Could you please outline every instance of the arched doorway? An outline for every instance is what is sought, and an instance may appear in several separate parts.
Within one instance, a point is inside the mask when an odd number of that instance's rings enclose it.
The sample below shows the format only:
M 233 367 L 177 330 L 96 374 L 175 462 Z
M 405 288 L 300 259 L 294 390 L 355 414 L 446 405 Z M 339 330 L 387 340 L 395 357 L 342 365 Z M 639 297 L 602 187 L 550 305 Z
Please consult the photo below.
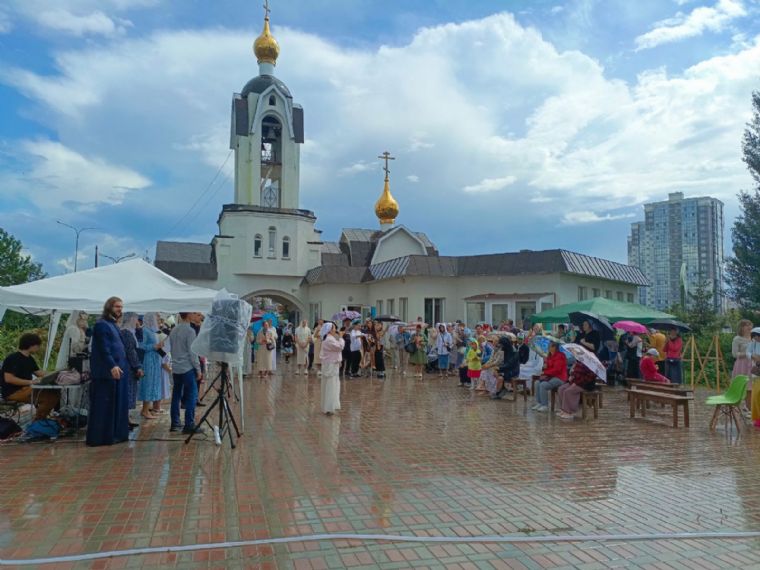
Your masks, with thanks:
M 292 295 L 281 291 L 264 289 L 252 292 L 243 296 L 243 299 L 250 303 L 254 306 L 254 310 L 258 307 L 262 308 L 266 310 L 266 307 L 261 307 L 262 303 L 270 302 L 280 307 L 284 318 L 291 322 L 297 323 L 306 313 L 305 309 L 301 301 Z

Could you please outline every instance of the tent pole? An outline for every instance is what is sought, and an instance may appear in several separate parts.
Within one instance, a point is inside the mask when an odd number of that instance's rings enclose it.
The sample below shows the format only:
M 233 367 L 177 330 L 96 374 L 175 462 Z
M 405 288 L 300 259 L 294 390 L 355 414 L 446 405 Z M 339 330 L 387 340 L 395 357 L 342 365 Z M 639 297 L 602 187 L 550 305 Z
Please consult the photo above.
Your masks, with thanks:
M 47 341 L 46 343 L 44 360 L 43 365 L 43 370 L 47 370 L 48 367 L 53 345 L 57 331 L 59 320 L 60 322 L 60 312 L 54 309 L 50 314 L 49 321 Z

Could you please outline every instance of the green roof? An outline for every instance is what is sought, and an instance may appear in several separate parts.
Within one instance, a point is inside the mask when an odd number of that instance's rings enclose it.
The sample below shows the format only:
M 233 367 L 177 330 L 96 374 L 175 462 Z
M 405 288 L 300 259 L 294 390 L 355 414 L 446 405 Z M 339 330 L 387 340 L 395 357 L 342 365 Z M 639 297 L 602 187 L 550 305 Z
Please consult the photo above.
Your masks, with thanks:
M 569 322 L 569 313 L 579 311 L 587 311 L 606 318 L 612 323 L 622 320 L 631 320 L 643 324 L 647 324 L 653 321 L 664 319 L 675 319 L 675 316 L 639 304 L 623 302 L 600 297 L 558 306 L 532 316 L 531 320 L 536 323 L 564 323 Z

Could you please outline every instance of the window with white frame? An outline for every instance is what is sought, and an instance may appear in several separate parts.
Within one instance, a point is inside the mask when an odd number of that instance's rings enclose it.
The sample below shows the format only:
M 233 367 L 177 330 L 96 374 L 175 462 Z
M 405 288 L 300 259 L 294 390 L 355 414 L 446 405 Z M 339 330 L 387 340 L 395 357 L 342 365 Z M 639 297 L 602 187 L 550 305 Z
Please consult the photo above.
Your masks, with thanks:
M 399 298 L 399 318 L 403 321 L 408 321 L 408 298 Z
M 269 257 L 274 258 L 275 256 L 276 233 L 276 229 L 274 226 L 270 226 L 268 232 L 268 253 Z
M 263 240 L 261 235 L 260 234 L 256 234 L 254 240 L 254 247 L 253 256 L 256 257 L 261 257 L 262 255 L 262 242 Z
M 290 239 L 287 235 L 283 238 L 282 247 L 282 258 L 285 259 L 289 259 L 290 257 L 290 248 L 291 246 Z

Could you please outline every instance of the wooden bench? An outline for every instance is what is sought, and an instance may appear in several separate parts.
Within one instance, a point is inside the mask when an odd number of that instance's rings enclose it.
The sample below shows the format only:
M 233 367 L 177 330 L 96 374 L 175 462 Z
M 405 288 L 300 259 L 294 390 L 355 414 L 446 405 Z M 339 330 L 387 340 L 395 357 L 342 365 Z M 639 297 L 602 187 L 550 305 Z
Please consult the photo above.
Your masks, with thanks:
M 666 393 L 683 396 L 693 396 L 693 391 L 690 387 L 678 384 L 668 384 L 642 381 L 631 379 L 630 386 L 632 390 L 645 390 L 657 392 Z M 648 406 L 649 402 L 642 404 Z M 630 395 L 628 395 L 628 399 L 630 402 Z
M 587 420 L 587 410 L 589 407 L 593 408 L 593 415 L 594 419 L 598 419 L 598 411 L 602 406 L 602 391 L 597 389 L 595 390 L 584 390 L 581 394 L 581 398 L 582 418 Z
M 529 391 L 527 387 L 527 380 L 519 378 L 512 378 L 510 382 L 512 387 L 512 397 L 507 399 L 510 401 L 516 401 L 518 397 L 518 387 L 522 393 L 524 401 L 527 402 L 528 393 Z
M 672 405 L 673 416 L 673 427 L 678 428 L 678 408 L 683 407 L 684 423 L 685 427 L 689 427 L 689 403 L 694 397 L 690 395 L 682 395 L 659 391 L 638 389 L 627 389 L 630 407 L 630 417 L 635 418 L 637 409 L 641 409 L 641 416 L 646 418 L 647 403 L 652 402 Z

